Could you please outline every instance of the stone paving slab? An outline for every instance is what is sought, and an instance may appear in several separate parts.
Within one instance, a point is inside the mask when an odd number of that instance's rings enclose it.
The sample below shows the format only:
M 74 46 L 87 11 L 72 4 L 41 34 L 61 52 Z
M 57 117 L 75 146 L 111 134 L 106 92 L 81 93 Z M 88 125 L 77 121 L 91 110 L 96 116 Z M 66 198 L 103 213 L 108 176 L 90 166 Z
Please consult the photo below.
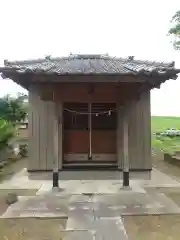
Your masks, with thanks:
M 86 195 L 80 194 L 82 195 L 72 195 L 69 200 L 68 202 L 69 206 L 69 209 L 72 210 L 76 209 L 83 210 L 87 210 L 92 211 L 94 206 L 93 200 L 92 197 Z
M 71 203 L 79 203 L 84 202 L 82 203 L 87 202 L 92 202 L 92 198 L 88 195 L 81 194 L 77 195 L 72 195 L 69 200 L 68 202 Z
M 62 239 L 63 240 L 97 240 L 94 237 L 94 233 L 90 231 L 86 230 L 72 230 L 70 231 L 64 231 L 62 232 L 61 230 L 61 235 L 64 235 Z
M 60 193 L 64 192 L 64 194 L 80 194 L 82 193 L 78 190 L 82 184 L 81 181 L 77 180 L 73 180 L 75 181 L 59 181 Z M 52 193 L 52 181 L 45 181 L 47 182 L 43 183 L 37 193 L 37 195 L 48 195 Z
M 169 198 L 162 193 L 142 193 L 125 192 L 118 194 L 113 194 L 97 195 L 89 196 L 81 194 L 82 195 L 71 195 L 60 194 L 56 197 L 56 192 L 54 195 L 36 196 L 30 196 L 20 197 L 18 202 L 10 206 L 7 210 L 2 216 L 7 218 L 14 217 L 21 217 L 23 216 L 30 217 L 34 216 L 39 217 L 67 217 L 68 211 L 74 210 L 75 211 L 92 211 L 93 208 L 95 218 L 96 217 L 116 217 L 122 215 L 137 215 L 160 214 L 180 214 L 180 208 Z
M 0 217 L 3 218 L 9 218 L 34 217 L 40 217 L 38 218 L 52 217 L 67 218 L 67 214 L 68 210 L 67 203 L 66 205 L 67 199 L 65 198 L 61 198 L 54 196 L 49 197 L 45 196 L 32 196 L 30 197 L 21 197 L 19 201 L 9 207 L 5 213 Z
M 62 188 L 66 188 L 70 193 L 80 193 L 80 191 L 86 192 L 86 188 L 85 185 L 89 186 L 93 192 L 106 193 L 116 191 L 116 188 L 112 187 L 114 182 L 118 182 L 122 187 L 122 172 L 114 171 L 106 171 L 102 172 L 96 171 L 80 171 L 82 172 L 74 171 L 65 171 L 59 173 L 60 185 Z M 32 188 L 39 189 L 43 186 L 47 185 L 52 189 L 52 172 L 46 173 L 28 173 L 27 169 L 23 169 L 23 170 L 11 177 L 11 179 L 7 180 L 0 184 L 0 189 L 28 189 Z M 131 180 L 130 183 L 133 186 L 148 187 L 165 187 L 169 186 L 173 187 L 178 186 L 180 187 L 180 180 L 175 179 L 155 169 L 153 169 L 151 173 L 141 172 L 131 172 L 130 175 Z M 74 187 L 75 185 L 79 186 L 78 188 Z M 108 191 L 106 186 L 110 189 Z
M 75 195 L 86 194 L 111 194 L 120 193 L 124 191 L 125 191 L 122 187 L 122 181 L 112 180 L 111 181 L 107 180 L 81 181 L 75 180 L 73 181 L 59 182 L 60 189 L 61 191 L 59 192 L 64 192 L 64 194 L 71 194 Z M 52 193 L 52 183 L 50 182 L 46 182 L 41 186 L 37 193 L 37 195 L 47 195 Z M 131 192 L 144 193 L 146 192 L 145 189 L 135 182 L 133 181 L 131 184 Z
M 111 240 L 109 239 L 118 240 L 128 240 L 128 239 L 124 226 L 123 222 L 121 218 L 121 217 L 116 218 L 116 217 L 114 218 L 100 218 L 95 220 L 94 225 L 94 230 L 96 231 L 95 235 L 95 239 L 98 240 L 102 240 L 100 239 L 107 240 Z
M 68 216 L 68 218 L 66 228 L 68 230 L 92 230 L 93 228 L 94 216 L 93 209 L 86 209 L 88 210 L 83 209 L 79 209 L 75 208 L 76 209 L 70 209 Z
M 122 188 L 122 181 L 120 180 L 116 180 L 112 181 L 95 181 L 94 184 L 96 187 L 96 193 L 99 194 L 116 194 L 121 193 L 125 191 L 127 191 L 126 190 Z M 144 193 L 146 192 L 145 189 L 140 186 L 136 181 L 132 181 L 131 184 L 131 188 L 130 190 L 131 192 Z M 88 189 L 88 185 L 87 187 L 86 189 Z M 89 190 L 85 190 L 87 191 Z
M 74 181 L 79 180 L 87 181 L 102 180 L 116 180 L 123 179 L 123 175 L 122 172 L 116 171 L 90 171 L 92 170 L 84 171 L 69 171 L 65 170 L 67 171 L 60 171 L 59 174 L 59 178 L 61 181 L 72 180 Z M 52 172 L 43 172 L 41 173 L 33 173 L 25 174 L 29 179 L 36 180 L 52 180 Z M 151 178 L 151 172 L 146 172 L 148 171 L 143 172 L 141 171 L 139 172 L 130 172 L 130 179 L 134 179 L 139 180 L 144 179 L 142 180 L 147 180 Z
M 128 240 L 128 238 L 121 217 L 117 217 L 119 218 L 102 218 L 96 219 L 93 221 L 86 222 L 86 224 L 79 222 L 79 226 L 78 224 L 74 225 L 75 228 L 66 228 L 66 229 L 69 233 L 66 237 L 65 239 L 76 239 L 76 236 L 79 237 L 78 240 L 82 239 L 84 240 L 83 237 L 90 237 L 87 239 L 100 240 L 109 240 L 113 238 L 113 240 Z M 77 227 L 81 226 L 80 227 L 80 228 Z
M 94 196 L 93 200 L 94 202 L 94 208 L 95 216 L 98 217 L 112 217 L 120 215 L 138 215 L 171 214 L 178 214 L 180 213 L 180 209 L 172 200 L 167 197 L 162 193 L 148 194 L 138 194 L 133 193 L 129 194 L 125 194 L 101 196 L 100 195 Z
M 23 189 L 21 190 L 26 189 L 33 189 L 38 190 L 42 187 L 42 183 L 36 182 L 29 182 L 31 181 L 27 182 L 29 181 L 25 182 L 21 181 L 21 182 L 12 181 L 8 182 L 8 181 L 1 184 L 0 185 L 0 190 L 3 189 L 5 190 L 6 189 L 18 190 L 19 188 L 20 190 Z
M 68 219 L 67 223 L 66 228 L 67 231 L 71 230 L 86 230 L 90 231 L 94 233 L 94 240 L 102 240 L 100 239 L 108 240 L 112 238 L 112 235 L 114 240 L 119 240 L 119 239 L 123 240 L 127 240 L 127 235 L 122 221 L 120 216 L 111 218 L 95 218 L 93 209 L 86 209 L 86 210 L 78 208 L 76 208 L 72 210 L 71 209 L 68 215 Z M 109 209 L 109 211 L 113 211 L 111 210 Z

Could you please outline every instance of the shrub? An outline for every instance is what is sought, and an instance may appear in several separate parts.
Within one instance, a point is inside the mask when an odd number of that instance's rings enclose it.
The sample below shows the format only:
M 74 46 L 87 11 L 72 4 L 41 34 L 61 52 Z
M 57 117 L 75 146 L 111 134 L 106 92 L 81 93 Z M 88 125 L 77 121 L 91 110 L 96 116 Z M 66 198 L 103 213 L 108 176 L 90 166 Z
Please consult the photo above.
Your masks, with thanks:
M 14 137 L 14 134 L 15 132 L 12 124 L 3 119 L 0 119 L 0 151 L 9 146 L 8 145 L 8 144 L 10 140 Z

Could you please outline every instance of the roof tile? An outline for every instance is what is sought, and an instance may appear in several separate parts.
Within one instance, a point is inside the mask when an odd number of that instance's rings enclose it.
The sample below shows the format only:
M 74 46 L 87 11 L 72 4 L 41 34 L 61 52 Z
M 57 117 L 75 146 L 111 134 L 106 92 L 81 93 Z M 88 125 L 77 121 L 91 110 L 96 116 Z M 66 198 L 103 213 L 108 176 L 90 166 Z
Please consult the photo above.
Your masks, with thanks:
M 174 68 L 174 62 L 167 63 L 161 62 L 152 62 L 148 61 L 136 60 L 131 56 L 128 58 L 121 58 L 111 57 L 107 55 L 75 55 L 71 54 L 70 56 L 66 57 L 56 58 L 52 58 L 49 56 L 43 59 L 19 61 L 10 62 L 6 60 L 4 63 L 6 69 L 13 69 L 18 72 L 24 73 L 29 72 L 35 72 L 42 73 L 40 72 L 54 73 L 59 75 L 68 74 L 120 74 L 125 75 L 123 74 L 133 75 L 142 74 L 149 75 L 153 74 L 154 75 L 165 75 L 169 74 L 173 76 L 180 72 L 180 70 Z

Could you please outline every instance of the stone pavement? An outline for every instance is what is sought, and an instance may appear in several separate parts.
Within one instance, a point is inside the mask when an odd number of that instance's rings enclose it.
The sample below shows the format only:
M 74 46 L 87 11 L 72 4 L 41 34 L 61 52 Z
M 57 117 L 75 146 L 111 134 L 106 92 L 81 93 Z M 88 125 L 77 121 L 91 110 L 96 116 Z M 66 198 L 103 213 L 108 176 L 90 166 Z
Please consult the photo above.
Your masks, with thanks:
M 52 181 L 48 178 L 52 177 L 49 173 L 29 176 L 25 170 L 15 175 L 12 179 L 0 184 L 0 191 L 9 189 L 13 190 L 26 189 L 37 189 L 36 196 L 19 197 L 19 201 L 8 208 L 1 218 L 23 218 L 28 217 L 51 218 L 63 218 L 67 219 L 66 229 L 64 231 L 64 240 L 91 239 L 97 240 L 104 239 L 104 240 L 113 238 L 114 240 L 119 239 L 124 240 L 128 239 L 123 223 L 123 216 L 130 215 L 180 214 L 180 208 L 171 200 L 162 193 L 150 191 L 147 193 L 145 189 L 156 187 L 173 187 L 180 188 L 180 182 L 154 169 L 152 172 L 152 177 L 150 180 L 148 175 L 142 179 L 142 174 L 140 178 L 134 174 L 131 181 L 131 189 L 125 190 L 121 188 L 122 184 L 121 175 L 119 172 L 75 172 L 64 172 L 60 174 L 61 178 L 60 183 L 61 189 L 57 192 L 52 190 Z
M 0 218 L 23 218 L 28 217 L 51 218 L 62 218 L 67 220 L 64 239 L 68 240 L 71 239 L 92 239 L 96 240 L 105 239 L 103 240 L 109 239 L 113 236 L 114 240 L 118 239 L 127 240 L 127 235 L 123 223 L 122 217 L 126 215 L 135 215 L 176 214 L 180 214 L 180 208 L 172 201 L 163 194 L 161 193 L 141 193 L 133 192 L 130 188 L 130 190 L 123 191 L 118 194 L 92 194 L 67 195 L 62 192 L 51 192 L 51 195 L 41 195 L 32 197 L 20 197 L 18 202 L 10 206 L 7 210 Z
M 68 193 L 75 194 L 79 194 L 85 191 L 89 191 L 95 193 L 113 193 L 118 191 L 120 185 L 122 185 L 122 173 L 114 171 L 101 171 L 103 172 L 95 171 L 63 171 L 65 172 L 60 172 L 59 176 L 60 182 L 60 186 Z M 34 189 L 38 190 L 43 194 L 46 192 L 51 191 L 52 183 L 52 173 L 48 172 L 44 173 L 34 173 L 28 174 L 25 168 L 23 170 L 16 174 L 10 179 L 0 184 L 0 190 L 6 189 Z M 155 169 L 153 169 L 150 176 L 150 173 L 134 172 L 130 173 L 131 181 L 130 183 L 134 191 L 138 192 L 143 191 L 143 188 L 152 187 L 180 187 L 180 182 L 161 172 Z M 88 190 L 86 189 L 88 185 Z
M 67 214 L 68 210 L 66 202 L 67 202 L 67 197 L 61 197 L 61 198 L 53 196 L 21 196 L 20 198 L 19 196 L 19 201 L 10 206 L 9 207 L 5 213 L 0 217 L 3 218 L 26 218 L 30 217 L 45 218 L 67 218 Z
M 12 217 L 16 218 L 23 217 L 53 217 L 66 218 L 70 216 L 71 211 L 84 211 L 88 210 L 93 212 L 93 218 L 106 217 L 114 217 L 128 215 L 139 215 L 172 214 L 180 214 L 180 208 L 171 200 L 162 193 L 135 193 L 130 190 L 128 192 L 124 192 L 117 194 L 104 194 L 94 195 L 90 196 L 82 194 L 78 195 L 64 195 L 52 193 L 52 195 L 38 196 L 28 196 L 20 197 L 18 202 L 10 206 L 7 210 L 1 217 L 4 218 L 8 218 Z

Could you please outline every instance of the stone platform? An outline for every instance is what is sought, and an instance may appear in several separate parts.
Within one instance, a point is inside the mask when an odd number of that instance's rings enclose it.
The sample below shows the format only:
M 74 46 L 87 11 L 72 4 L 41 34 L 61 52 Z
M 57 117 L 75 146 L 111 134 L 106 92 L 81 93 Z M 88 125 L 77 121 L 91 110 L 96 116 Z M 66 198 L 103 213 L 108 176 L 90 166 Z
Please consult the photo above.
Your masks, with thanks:
M 5 218 L 26 217 L 56 217 L 67 218 L 71 214 L 71 210 L 76 211 L 90 211 L 93 216 L 93 218 L 106 217 L 116 217 L 126 215 L 133 215 L 166 214 L 180 214 L 180 208 L 171 200 L 162 193 L 137 193 L 130 191 L 122 191 L 122 193 L 116 194 L 112 194 L 86 195 L 82 194 L 76 195 L 68 195 L 57 193 L 52 193 L 52 195 L 38 196 L 30 196 L 20 197 L 18 202 L 10 206 L 7 210 L 1 217 Z
M 60 179 L 59 184 L 61 188 L 60 191 L 52 191 L 52 180 L 50 180 L 51 175 L 49 173 L 28 175 L 25 169 L 0 185 L 0 192 L 5 195 L 7 192 L 15 192 L 20 194 L 31 190 L 33 192 L 31 196 L 21 196 L 18 202 L 10 206 L 7 210 L 0 218 L 58 218 L 67 220 L 65 230 L 58 230 L 64 235 L 63 240 L 88 239 L 90 240 L 111 239 L 113 235 L 114 240 L 119 239 L 124 240 L 128 239 L 123 222 L 123 216 L 132 215 L 136 216 L 141 215 L 180 214 L 180 208 L 170 199 L 165 195 L 154 190 L 154 188 L 173 188 L 180 189 L 180 181 L 172 178 L 154 169 L 151 175 L 151 180 L 148 176 L 144 176 L 144 179 L 136 177 L 135 173 L 130 180 L 131 189 L 122 189 L 122 175 L 118 172 L 68 172 L 60 173 Z
M 67 219 L 66 229 L 63 230 L 64 240 L 88 239 L 90 240 L 111 239 L 112 235 L 114 240 L 126 240 L 128 239 L 123 222 L 123 216 L 128 215 L 173 214 L 180 214 L 180 208 L 172 201 L 163 194 L 161 193 L 136 193 L 131 190 L 123 191 L 118 194 L 88 194 L 70 195 L 52 192 L 52 195 L 47 195 L 43 196 L 41 195 L 32 197 L 20 197 L 18 202 L 10 206 L 7 210 L 0 218 L 30 218 L 34 217 L 39 218 L 60 218 Z M 62 233 L 61 228 L 60 231 Z

